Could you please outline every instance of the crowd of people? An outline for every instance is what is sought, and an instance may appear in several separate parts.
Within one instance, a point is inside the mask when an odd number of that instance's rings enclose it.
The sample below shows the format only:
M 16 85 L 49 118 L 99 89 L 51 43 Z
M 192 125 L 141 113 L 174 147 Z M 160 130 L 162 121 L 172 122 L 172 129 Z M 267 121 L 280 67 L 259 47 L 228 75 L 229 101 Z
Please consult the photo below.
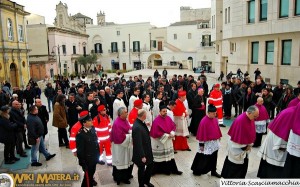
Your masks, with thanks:
M 160 75 L 157 69 L 153 75 L 144 80 L 142 75 L 131 77 L 127 80 L 120 73 L 111 79 L 104 75 L 99 79 L 93 79 L 89 85 L 84 77 L 76 84 L 62 77 L 55 81 L 55 86 L 51 83 L 47 83 L 44 93 L 47 99 L 47 107 L 40 102 L 42 91 L 34 81 L 30 80 L 25 90 L 11 87 L 9 83 L 5 82 L 0 91 L 0 142 L 5 144 L 4 154 L 5 164 L 12 164 L 20 160 L 15 155 L 15 151 L 22 157 L 27 157 L 25 149 L 31 149 L 31 166 L 38 166 L 43 165 L 37 159 L 37 151 L 41 152 L 48 161 L 56 155 L 49 153 L 44 144 L 45 136 L 48 132 L 49 112 L 53 112 L 52 125 L 58 129 L 58 146 L 69 148 L 78 159 L 80 165 L 85 173 L 82 186 L 89 184 L 98 185 L 93 176 L 96 169 L 96 163 L 113 167 L 112 175 L 117 184 L 124 183 L 129 184 L 132 177 L 133 163 L 138 167 L 138 180 L 140 186 L 154 186 L 150 182 L 151 176 L 158 173 L 182 175 L 177 167 L 174 154 L 180 151 L 191 151 L 187 141 L 191 133 L 199 142 L 199 147 L 191 168 L 195 176 L 211 172 L 211 176 L 227 178 L 245 178 L 248 166 L 248 155 L 252 147 L 261 147 L 259 153 L 261 160 L 258 176 L 262 178 L 298 177 L 296 162 L 300 155 L 298 150 L 294 148 L 299 140 L 298 122 L 300 95 L 300 81 L 295 89 L 289 85 L 279 84 L 274 88 L 269 84 L 264 83 L 261 73 L 255 77 L 255 81 L 251 81 L 249 75 L 245 76 L 243 80 L 239 77 L 226 76 L 226 81 L 208 86 L 204 72 L 198 77 L 191 75 L 174 75 L 168 80 L 168 73 L 165 68 Z M 228 155 L 225 160 L 221 175 L 216 171 L 217 157 L 222 135 L 219 127 L 225 127 L 224 120 L 236 118 L 229 130 Z M 283 117 L 289 118 L 289 124 L 281 122 Z M 280 151 L 280 158 L 275 154 L 273 147 Z M 280 171 L 283 167 L 288 169 L 284 176 Z M 263 134 L 267 134 L 266 140 L 262 143 Z M 27 119 L 24 117 L 27 109 Z M 278 142 L 272 142 L 277 137 Z M 277 174 L 272 173 L 276 168 Z M 26 110 L 22 105 L 26 103 Z M 234 106 L 234 115 L 231 113 Z M 273 157 L 279 160 L 274 161 Z

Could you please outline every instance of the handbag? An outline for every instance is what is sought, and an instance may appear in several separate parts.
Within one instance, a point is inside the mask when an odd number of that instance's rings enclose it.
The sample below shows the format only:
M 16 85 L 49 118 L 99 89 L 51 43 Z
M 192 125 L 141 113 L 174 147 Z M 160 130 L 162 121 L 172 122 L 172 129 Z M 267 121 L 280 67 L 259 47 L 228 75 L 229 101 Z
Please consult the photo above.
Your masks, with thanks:
M 36 139 L 32 137 L 29 137 L 28 135 L 28 144 L 31 145 L 36 145 Z

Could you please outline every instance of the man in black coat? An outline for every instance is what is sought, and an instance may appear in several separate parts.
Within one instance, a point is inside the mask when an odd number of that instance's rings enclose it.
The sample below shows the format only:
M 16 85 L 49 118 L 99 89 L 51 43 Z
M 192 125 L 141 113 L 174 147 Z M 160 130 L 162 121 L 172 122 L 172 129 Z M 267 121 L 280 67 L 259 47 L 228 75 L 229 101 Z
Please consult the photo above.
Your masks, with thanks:
M 93 176 L 95 172 L 97 163 L 100 155 L 99 152 L 99 147 L 98 140 L 95 128 L 94 128 L 91 117 L 87 114 L 86 116 L 82 116 L 79 120 L 83 126 L 76 136 L 76 141 L 77 155 L 79 162 L 79 164 L 82 168 L 84 172 L 85 172 L 83 181 L 81 186 L 96 186 L 97 182 L 93 179 Z
M 75 95 L 74 93 L 70 93 L 68 99 L 65 103 L 67 108 L 67 121 L 69 125 L 69 132 L 70 132 L 74 124 L 77 123 L 78 119 L 78 115 L 79 111 L 83 110 L 82 109 L 78 104 L 76 100 L 75 99 Z
M 54 96 L 56 95 L 54 88 L 53 88 L 51 83 L 48 83 L 44 93 L 47 98 L 48 104 L 48 109 L 50 113 L 51 111 L 51 105 L 53 106 L 55 102 L 54 100 Z
M 22 157 L 27 157 L 27 156 L 23 148 L 23 141 L 27 141 L 25 136 L 23 134 L 25 131 L 26 126 L 26 122 L 25 118 L 21 113 L 20 109 L 21 107 L 21 103 L 20 103 L 16 100 L 12 102 L 12 107 L 9 114 L 10 114 L 10 121 L 17 124 L 16 137 L 16 145 L 17 153 Z
M 45 136 L 48 132 L 47 124 L 49 120 L 49 116 L 48 112 L 46 108 L 46 106 L 42 105 L 42 103 L 41 99 L 36 99 L 35 102 L 35 104 L 38 108 L 38 116 L 41 120 L 43 124 L 44 128 L 44 132 L 43 137 L 45 140 Z
M 9 107 L 7 106 L 2 106 L 0 110 L 0 143 L 4 143 L 4 160 L 5 164 L 12 164 L 21 159 L 15 157 L 15 152 L 14 154 L 15 148 L 15 134 L 14 132 L 17 127 L 17 124 L 15 123 L 10 122 L 9 117 Z
M 144 122 L 146 118 L 146 112 L 143 108 L 138 111 L 138 117 L 135 121 L 132 128 L 133 153 L 132 161 L 137 165 L 138 169 L 138 177 L 139 185 L 140 187 L 144 187 L 145 183 L 148 187 L 153 187 L 154 185 L 150 183 L 150 180 L 153 168 L 154 163 L 153 162 L 153 156 L 152 152 L 151 141 L 148 128 Z
M 28 111 L 30 106 L 32 106 L 34 102 L 35 94 L 33 88 L 29 87 L 31 86 L 29 84 L 24 92 L 24 99 L 26 100 L 27 110 Z

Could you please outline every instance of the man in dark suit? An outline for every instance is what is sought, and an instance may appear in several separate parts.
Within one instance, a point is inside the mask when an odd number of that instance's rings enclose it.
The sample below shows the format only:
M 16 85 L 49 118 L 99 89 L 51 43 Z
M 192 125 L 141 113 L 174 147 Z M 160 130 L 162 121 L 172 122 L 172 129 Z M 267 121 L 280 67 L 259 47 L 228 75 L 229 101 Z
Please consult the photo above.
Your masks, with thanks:
M 80 107 L 75 99 L 75 95 L 74 93 L 70 93 L 67 102 L 66 100 L 67 114 L 67 121 L 69 125 L 69 132 L 70 132 L 74 124 L 78 122 L 78 114 L 81 109 L 82 111 L 82 108 Z
M 132 128 L 133 153 L 132 161 L 137 165 L 138 169 L 138 176 L 139 186 L 142 187 L 146 184 L 149 187 L 154 187 L 154 185 L 150 183 L 151 173 L 152 175 L 153 163 L 153 157 L 151 143 L 149 132 L 148 128 L 144 122 L 146 119 L 146 112 L 143 108 L 138 111 L 138 117 L 135 121 Z
M 38 116 L 41 120 L 43 124 L 44 128 L 44 132 L 43 137 L 45 140 L 45 136 L 48 132 L 47 124 L 49 120 L 49 116 L 48 112 L 46 108 L 46 106 L 42 105 L 42 103 L 41 99 L 36 99 L 35 102 L 35 104 L 38 108 Z

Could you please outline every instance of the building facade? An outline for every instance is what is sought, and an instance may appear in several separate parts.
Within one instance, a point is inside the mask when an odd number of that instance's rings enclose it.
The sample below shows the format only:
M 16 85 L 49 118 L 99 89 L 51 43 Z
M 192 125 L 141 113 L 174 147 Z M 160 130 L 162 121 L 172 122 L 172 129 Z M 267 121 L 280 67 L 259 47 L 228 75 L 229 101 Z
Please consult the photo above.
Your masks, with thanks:
M 28 53 L 29 51 L 27 43 L 27 38 L 25 26 L 25 16 L 31 14 L 24 10 L 24 6 L 18 4 L 9 0 L 1 0 L 0 3 L 0 38 L 1 42 L 0 47 L 0 81 L 3 82 L 4 80 L 10 82 L 13 87 L 21 87 L 26 86 L 29 80 L 28 61 Z
M 76 75 L 84 70 L 83 66 L 80 65 L 77 60 L 81 55 L 88 55 L 87 45 L 88 37 L 85 31 L 85 24 L 90 24 L 93 20 L 79 13 L 74 16 L 68 16 L 67 5 L 60 2 L 56 7 L 58 20 L 56 22 L 57 26 L 47 25 L 43 22 L 44 16 L 34 15 L 26 17 L 28 37 L 28 44 L 32 50 L 29 54 L 30 70 L 31 77 L 37 80 L 43 80 L 45 77 L 52 78 L 56 75 L 70 76 L 71 74 Z
M 252 0 L 245 1 L 235 0 L 212 0 L 211 20 L 212 34 L 212 39 L 215 43 L 216 72 L 224 71 L 224 73 L 235 72 L 239 67 L 243 72 L 248 71 L 253 78 L 254 76 L 254 71 L 259 68 L 266 82 L 273 84 L 277 84 L 281 81 L 285 81 L 292 85 L 296 85 L 299 79 L 298 73 L 300 69 L 300 0 L 262 0 L 258 1 Z
M 89 36 L 88 46 L 92 51 L 98 55 L 98 64 L 102 65 L 104 69 L 113 69 L 130 70 L 144 68 L 178 68 L 179 64 L 182 64 L 184 68 L 192 69 L 203 64 L 210 65 L 213 69 L 214 49 L 211 40 L 209 25 L 209 20 L 205 20 L 199 19 L 191 21 L 184 21 L 175 23 L 167 27 L 158 28 L 147 22 L 141 23 L 123 24 L 105 23 L 105 14 L 101 12 L 97 16 L 97 25 L 87 25 L 86 29 Z M 194 14 L 191 19 L 196 19 Z M 208 15 L 210 18 L 210 11 Z

